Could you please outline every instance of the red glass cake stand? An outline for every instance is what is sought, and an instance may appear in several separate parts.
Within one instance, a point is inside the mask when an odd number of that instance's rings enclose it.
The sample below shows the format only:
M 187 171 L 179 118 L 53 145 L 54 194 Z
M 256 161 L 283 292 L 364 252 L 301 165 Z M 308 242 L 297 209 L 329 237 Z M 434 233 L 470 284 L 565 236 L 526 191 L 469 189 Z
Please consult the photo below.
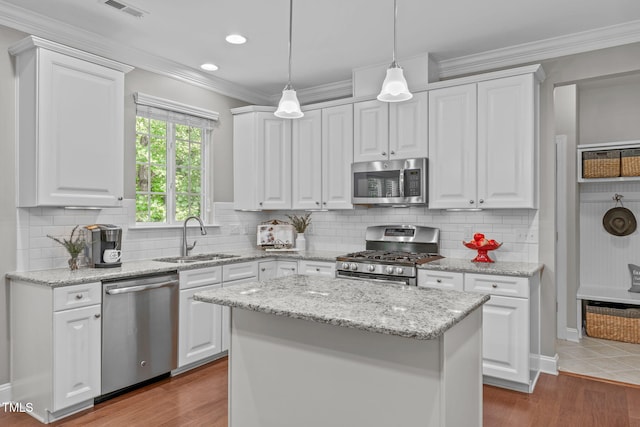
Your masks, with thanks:
M 463 240 L 463 244 L 468 248 L 472 249 L 477 250 L 478 254 L 471 262 L 480 262 L 493 263 L 494 261 L 489 257 L 488 252 L 496 249 L 500 247 L 503 243 L 487 244 L 479 246 L 474 242 L 464 242 Z

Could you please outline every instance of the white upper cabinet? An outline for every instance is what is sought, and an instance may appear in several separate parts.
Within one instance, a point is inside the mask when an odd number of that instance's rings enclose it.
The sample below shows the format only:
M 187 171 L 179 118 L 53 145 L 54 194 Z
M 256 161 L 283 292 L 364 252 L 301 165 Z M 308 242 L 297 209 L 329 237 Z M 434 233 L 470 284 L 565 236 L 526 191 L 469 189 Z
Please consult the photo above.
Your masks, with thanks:
M 350 168 L 353 153 L 353 110 L 351 105 L 343 105 L 329 108 L 307 111 L 304 117 L 293 121 L 292 153 L 293 151 L 292 208 L 309 210 L 322 209 L 351 209 Z
M 354 104 L 354 162 L 385 160 L 388 159 L 389 142 L 388 127 L 388 114 L 389 104 L 375 100 L 359 102 Z
M 491 79 L 479 82 L 433 89 L 429 93 L 429 207 L 442 209 L 479 208 L 537 208 L 536 186 L 537 178 L 536 166 L 538 127 L 538 77 L 534 71 L 518 75 Z
M 120 205 L 123 196 L 124 86 L 124 73 L 133 68 L 35 37 L 30 37 L 9 48 L 10 52 L 15 55 L 18 93 L 18 207 L 47 206 L 110 207 Z
M 428 156 L 428 92 L 420 92 L 414 94 L 411 100 L 390 104 L 389 117 L 389 154 L 390 158 L 419 158 Z
M 533 74 L 524 75 L 486 81 L 478 83 L 478 199 L 484 201 L 484 208 L 536 208 L 535 166 L 537 131 L 537 84 Z
M 423 157 L 428 157 L 428 92 L 415 93 L 411 100 L 395 103 L 386 103 L 375 100 L 359 102 L 354 104 L 354 162 Z
M 292 121 L 292 148 L 293 160 L 292 169 L 293 173 L 292 186 L 292 208 L 297 209 L 320 209 L 322 202 L 322 137 L 321 133 L 322 127 L 322 110 L 306 111 L 304 117 Z
M 476 127 L 476 84 L 470 84 L 433 90 L 429 94 L 429 150 L 430 154 L 429 165 L 429 208 L 466 208 L 475 207 L 476 201 L 476 160 L 477 156 Z
M 275 117 L 272 111 L 262 111 L 258 109 L 234 114 L 234 142 L 233 146 L 234 160 L 234 208 L 241 210 L 254 210 L 265 209 L 274 210 L 291 208 L 291 120 L 285 120 Z
M 352 104 L 348 104 L 329 108 L 322 109 L 322 209 L 352 209 L 351 198 L 351 164 L 353 160 L 353 108 Z

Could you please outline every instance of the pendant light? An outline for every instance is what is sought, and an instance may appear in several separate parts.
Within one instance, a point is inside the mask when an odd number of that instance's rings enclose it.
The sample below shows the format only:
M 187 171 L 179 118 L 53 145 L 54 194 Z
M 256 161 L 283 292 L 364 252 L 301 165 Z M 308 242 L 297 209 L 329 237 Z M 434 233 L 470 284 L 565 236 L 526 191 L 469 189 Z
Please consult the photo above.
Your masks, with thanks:
M 293 0 L 290 0 L 290 5 L 289 34 L 288 53 L 289 57 L 288 61 L 288 82 L 282 92 L 282 96 L 278 105 L 278 109 L 274 113 L 277 117 L 281 118 L 294 119 L 302 117 L 304 115 L 301 109 L 300 104 L 297 98 L 296 92 L 291 83 L 291 68 L 292 32 L 292 14 L 293 16 L 292 8 Z
M 396 62 L 396 32 L 397 14 L 397 0 L 394 0 L 394 29 L 393 52 L 393 59 L 386 73 L 386 77 L 383 82 L 381 92 L 378 94 L 377 99 L 384 102 L 398 102 L 411 99 L 413 96 L 409 90 L 408 86 L 403 74 L 403 70 Z

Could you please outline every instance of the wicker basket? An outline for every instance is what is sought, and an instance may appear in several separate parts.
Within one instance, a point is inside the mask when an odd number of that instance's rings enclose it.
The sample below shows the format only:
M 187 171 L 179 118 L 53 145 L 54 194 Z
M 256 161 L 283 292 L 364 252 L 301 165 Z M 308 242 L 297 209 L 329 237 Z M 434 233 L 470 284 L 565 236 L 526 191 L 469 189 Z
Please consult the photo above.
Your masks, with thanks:
M 640 149 L 630 149 L 628 150 L 622 150 L 621 155 L 621 176 L 640 176 Z
M 631 343 L 640 343 L 640 309 L 636 308 L 615 308 L 600 306 L 586 305 L 586 331 L 588 336 Z
M 595 178 L 620 177 L 620 150 L 609 150 L 605 151 L 582 152 L 583 166 L 583 178 Z

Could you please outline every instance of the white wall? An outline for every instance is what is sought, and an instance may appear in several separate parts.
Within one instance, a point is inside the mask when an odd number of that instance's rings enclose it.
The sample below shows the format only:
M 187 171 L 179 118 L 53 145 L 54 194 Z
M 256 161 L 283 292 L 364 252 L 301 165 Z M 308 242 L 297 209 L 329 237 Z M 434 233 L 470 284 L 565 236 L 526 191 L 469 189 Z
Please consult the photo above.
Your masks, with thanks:
M 8 47 L 26 36 L 26 34 L 0 26 L 0 236 L 2 240 L 0 247 L 0 274 L 15 270 L 16 264 L 16 220 L 15 197 L 15 177 L 16 173 L 15 164 L 15 91 L 13 62 L 8 52 Z M 0 385 L 9 382 L 9 313 L 8 309 L 9 291 L 8 285 L 4 284 L 0 289 Z

